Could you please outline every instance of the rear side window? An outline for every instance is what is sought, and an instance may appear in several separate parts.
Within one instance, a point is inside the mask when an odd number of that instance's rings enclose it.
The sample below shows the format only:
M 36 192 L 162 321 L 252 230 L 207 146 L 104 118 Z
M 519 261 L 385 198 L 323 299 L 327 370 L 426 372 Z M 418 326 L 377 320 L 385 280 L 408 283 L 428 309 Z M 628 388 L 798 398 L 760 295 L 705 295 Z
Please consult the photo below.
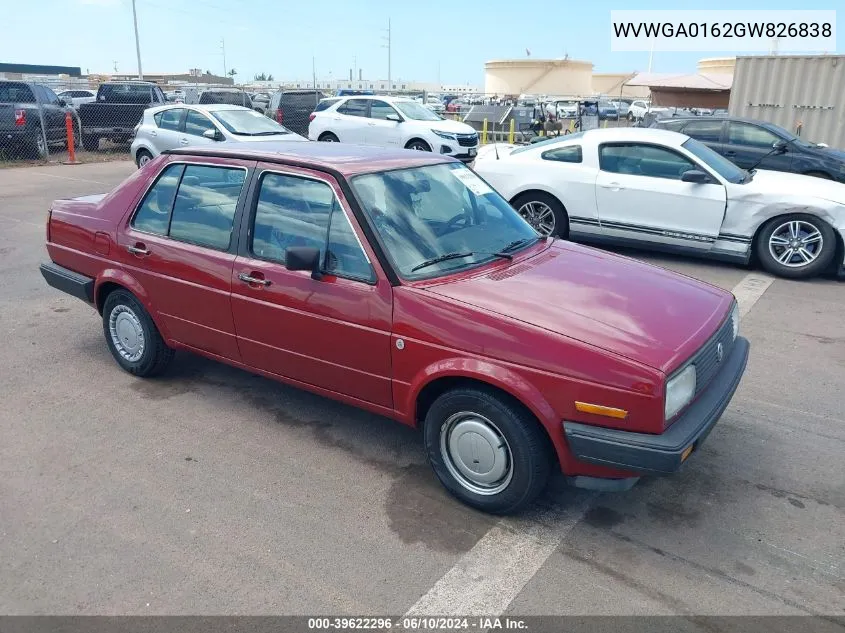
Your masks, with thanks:
M 349 99 L 338 107 L 337 112 L 350 116 L 366 117 L 368 112 L 369 100 L 363 99 Z
M 176 108 L 156 113 L 154 116 L 154 120 L 159 128 L 169 130 L 178 130 L 179 128 L 181 118 L 185 110 L 181 108 Z
M 688 123 L 683 129 L 683 133 L 702 142 L 719 142 L 722 128 L 722 121 L 704 121 L 693 121 Z
M 144 198 L 131 223 L 132 227 L 138 230 L 218 250 L 227 250 L 231 242 L 234 216 L 246 176 L 246 170 L 239 168 L 194 165 L 172 164 L 166 168 Z
M 282 93 L 280 104 L 283 109 L 290 108 L 300 108 L 312 111 L 318 105 L 319 95 L 315 93 Z
M 317 112 L 323 111 L 327 109 L 340 100 L 341 99 L 335 98 L 330 99 L 325 99 L 319 102 L 316 107 L 314 111 Z
M 172 212 L 169 235 L 173 239 L 219 250 L 227 250 L 230 246 L 234 215 L 246 175 L 246 170 L 220 167 L 189 165 L 185 169 Z
M 541 154 L 541 157 L 545 160 L 570 163 L 582 163 L 582 149 L 580 145 L 569 145 L 571 146 L 562 147 L 546 151 Z

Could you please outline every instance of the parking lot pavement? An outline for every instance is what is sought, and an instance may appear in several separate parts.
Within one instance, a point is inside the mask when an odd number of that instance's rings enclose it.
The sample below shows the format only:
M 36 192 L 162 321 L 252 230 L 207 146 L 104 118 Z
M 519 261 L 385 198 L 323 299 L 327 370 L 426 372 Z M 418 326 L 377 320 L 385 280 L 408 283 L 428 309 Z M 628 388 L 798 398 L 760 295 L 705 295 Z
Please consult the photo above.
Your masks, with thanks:
M 52 199 L 107 191 L 134 170 L 128 162 L 0 170 L 0 487 L 0 613 L 166 614 L 186 613 L 393 614 L 425 610 L 525 614 L 845 614 L 845 428 L 841 405 L 845 379 L 845 286 L 829 280 L 798 282 L 777 280 L 749 298 L 741 329 L 753 344 L 748 373 L 725 416 L 683 472 L 671 478 L 643 480 L 629 492 L 614 495 L 574 492 L 556 480 L 538 505 L 523 517 L 496 519 L 468 509 L 447 497 L 425 464 L 418 433 L 394 423 L 188 354 L 179 354 L 169 374 L 157 380 L 138 380 L 119 370 L 104 345 L 100 320 L 90 308 L 47 287 L 40 276 L 46 212 Z M 750 271 L 731 265 L 624 252 L 727 288 L 736 288 Z

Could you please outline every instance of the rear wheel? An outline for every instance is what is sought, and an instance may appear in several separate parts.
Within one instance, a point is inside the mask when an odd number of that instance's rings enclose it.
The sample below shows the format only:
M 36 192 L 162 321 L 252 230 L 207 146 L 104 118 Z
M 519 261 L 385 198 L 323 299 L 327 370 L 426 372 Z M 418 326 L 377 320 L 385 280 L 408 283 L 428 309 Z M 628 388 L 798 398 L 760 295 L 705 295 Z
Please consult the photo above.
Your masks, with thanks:
M 773 219 L 766 224 L 758 236 L 756 246 L 757 254 L 763 267 L 773 274 L 788 278 L 805 278 L 817 275 L 829 267 L 836 250 L 836 241 L 833 229 L 825 222 L 814 216 L 803 214 L 792 214 Z
M 413 139 L 406 145 L 406 149 L 421 151 L 432 152 L 431 147 L 424 140 L 420 139 Z
M 319 136 L 318 141 L 327 142 L 339 142 L 339 138 L 334 134 L 330 132 L 325 132 Z
M 468 387 L 448 391 L 435 400 L 427 412 L 424 424 L 424 436 L 428 459 L 438 478 L 450 493 L 465 503 L 486 512 L 501 514 L 516 512 L 531 503 L 544 490 L 551 471 L 552 457 L 545 431 L 533 417 L 518 404 L 488 389 Z
M 36 137 L 31 140 L 30 145 L 27 152 L 31 158 L 40 159 L 46 159 L 48 156 L 48 147 L 44 137 L 39 131 Z
M 569 225 L 567 213 L 562 204 L 554 197 L 544 192 L 532 191 L 517 196 L 511 203 L 514 209 L 536 230 L 545 237 L 560 237 L 567 239 L 569 232 Z
M 162 373 L 173 358 L 174 351 L 166 345 L 150 316 L 134 295 L 124 290 L 115 290 L 109 294 L 105 301 L 103 309 L 103 327 L 108 348 L 115 360 L 125 371 L 140 377 L 150 377 Z
M 144 149 L 139 149 L 136 153 L 136 165 L 140 168 L 147 164 L 147 163 L 153 159 L 153 157 L 150 152 Z

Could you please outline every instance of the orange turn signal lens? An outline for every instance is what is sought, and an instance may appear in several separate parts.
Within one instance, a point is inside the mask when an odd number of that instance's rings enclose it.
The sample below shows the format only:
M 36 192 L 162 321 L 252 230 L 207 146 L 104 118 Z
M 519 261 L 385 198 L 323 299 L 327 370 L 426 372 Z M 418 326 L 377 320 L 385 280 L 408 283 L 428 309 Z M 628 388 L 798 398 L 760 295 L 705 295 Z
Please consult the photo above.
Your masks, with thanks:
M 690 445 L 682 452 L 681 457 L 681 462 L 684 462 L 694 450 L 694 445 Z
M 577 401 L 576 400 L 575 405 L 577 411 L 585 413 L 589 413 L 618 419 L 622 419 L 626 418 L 628 413 L 627 410 L 588 403 Z

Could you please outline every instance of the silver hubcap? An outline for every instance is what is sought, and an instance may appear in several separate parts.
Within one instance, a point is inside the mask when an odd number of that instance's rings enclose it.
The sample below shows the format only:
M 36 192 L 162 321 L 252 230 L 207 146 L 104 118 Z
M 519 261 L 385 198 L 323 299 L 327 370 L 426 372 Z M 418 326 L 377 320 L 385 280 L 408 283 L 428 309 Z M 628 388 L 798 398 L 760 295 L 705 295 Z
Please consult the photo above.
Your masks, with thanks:
M 46 145 L 43 136 L 39 135 L 37 138 L 37 150 L 39 155 L 42 156 L 46 155 Z
M 130 362 L 136 362 L 140 360 L 145 350 L 145 339 L 140 320 L 134 312 L 127 305 L 118 305 L 112 311 L 109 317 L 109 330 L 113 346 L 124 359 Z
M 533 201 L 523 205 L 518 209 L 518 213 L 536 230 L 545 236 L 550 236 L 553 232 L 555 228 L 555 216 L 553 211 L 547 204 L 537 201 Z
M 331 136 L 327 136 L 322 139 L 325 142 L 335 142 L 335 138 Z
M 793 220 L 784 223 L 777 227 L 769 239 L 769 250 L 771 255 L 778 263 L 791 268 L 799 268 L 807 265 L 816 260 L 823 250 L 823 237 L 820 231 L 810 223 L 798 220 Z
M 513 473 L 513 461 L 509 445 L 502 434 L 492 422 L 480 414 L 469 412 L 461 412 L 450 416 L 441 429 L 440 440 L 441 457 L 450 473 L 462 487 L 471 492 L 482 495 L 493 495 L 505 490 L 511 481 Z
M 428 151 L 426 147 L 425 147 L 421 144 L 415 143 L 417 144 L 412 144 L 410 148 L 411 149 L 419 151 Z
M 148 154 L 144 153 L 140 155 L 139 161 L 139 165 L 142 166 L 146 165 L 151 159 L 151 158 Z

